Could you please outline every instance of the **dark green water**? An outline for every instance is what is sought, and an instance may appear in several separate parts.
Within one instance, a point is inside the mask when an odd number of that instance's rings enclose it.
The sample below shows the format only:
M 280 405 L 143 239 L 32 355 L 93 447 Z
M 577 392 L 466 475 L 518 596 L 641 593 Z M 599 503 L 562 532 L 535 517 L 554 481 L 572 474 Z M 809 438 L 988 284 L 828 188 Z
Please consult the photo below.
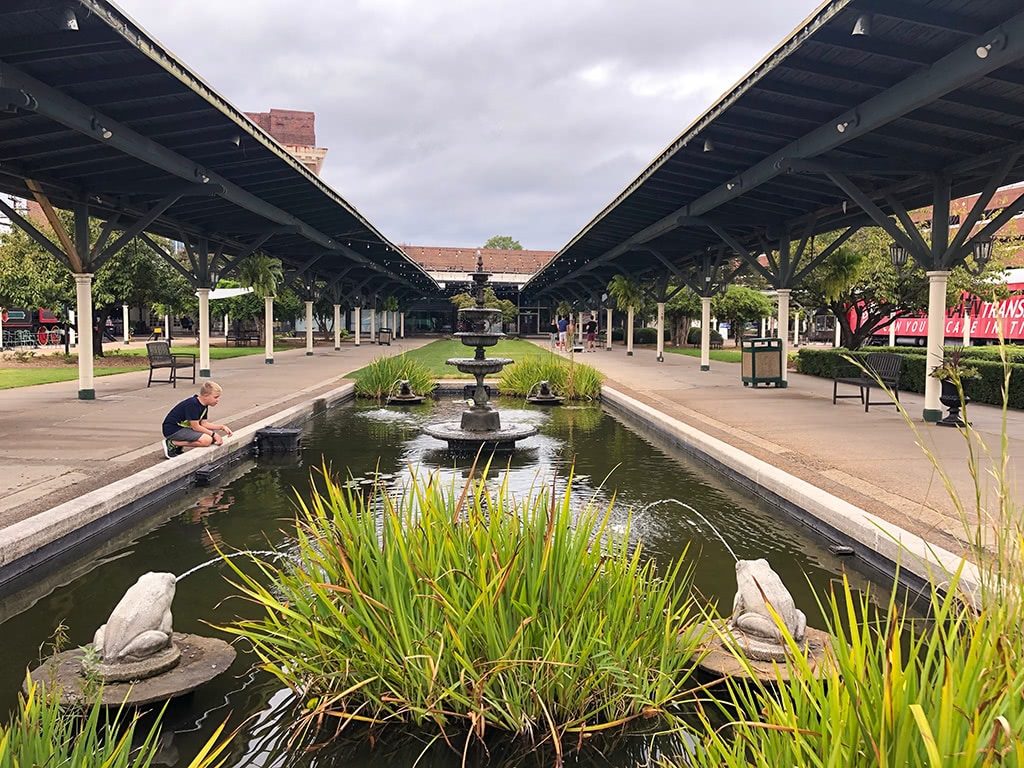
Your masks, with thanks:
M 27 667 L 35 664 L 48 637 L 63 623 L 71 645 L 87 644 L 116 602 L 141 573 L 151 570 L 181 573 L 216 556 L 216 549 L 271 549 L 286 541 L 296 492 L 308 494 L 310 471 L 325 463 L 354 477 L 354 483 L 371 484 L 374 477 L 395 487 L 402 484 L 410 467 L 468 477 L 468 461 L 455 462 L 436 441 L 419 433 L 421 423 L 450 416 L 455 406 L 444 402 L 400 410 L 348 405 L 314 419 L 305 426 L 302 456 L 253 461 L 233 471 L 218 488 L 192 490 L 141 529 L 107 543 L 102 552 L 17 594 L 0 599 L 0 701 L 10 709 Z M 660 447 L 597 406 L 565 407 L 552 410 L 522 410 L 502 405 L 503 422 L 526 421 L 539 425 L 541 433 L 522 444 L 509 464 L 491 472 L 495 485 L 507 470 L 510 489 L 520 495 L 542 483 L 563 489 L 574 465 L 573 498 L 580 505 L 592 499 L 607 505 L 614 497 L 614 520 L 656 560 L 666 562 L 685 552 L 694 564 L 694 586 L 728 612 L 735 589 L 734 560 L 706 522 L 674 503 L 646 506 L 665 499 L 681 499 L 705 516 L 740 558 L 767 557 L 813 625 L 822 625 L 810 587 L 824 588 L 844 568 L 819 539 L 783 519 L 779 513 L 700 464 Z M 285 765 L 285 760 L 270 754 L 280 735 L 273 718 L 288 708 L 289 696 L 267 676 L 250 672 L 252 659 L 241 653 L 231 671 L 170 709 L 166 726 L 176 731 L 167 748 L 167 765 L 185 765 L 208 734 L 229 715 L 232 727 L 242 724 L 229 765 Z M 175 630 L 216 635 L 206 623 L 224 623 L 253 610 L 232 595 L 223 566 L 216 564 L 179 581 L 174 606 Z M 427 744 L 404 738 L 392 729 L 374 735 L 354 734 L 349 743 L 300 761 L 305 766 L 412 766 Z M 683 749 L 681 740 L 632 737 L 584 753 L 580 765 L 630 766 Z M 549 756 L 506 753 L 496 744 L 489 756 L 472 754 L 470 763 L 489 766 L 550 764 Z M 459 766 L 462 756 L 436 744 L 422 755 L 419 766 Z M 855 585 L 864 586 L 863 577 L 850 573 Z

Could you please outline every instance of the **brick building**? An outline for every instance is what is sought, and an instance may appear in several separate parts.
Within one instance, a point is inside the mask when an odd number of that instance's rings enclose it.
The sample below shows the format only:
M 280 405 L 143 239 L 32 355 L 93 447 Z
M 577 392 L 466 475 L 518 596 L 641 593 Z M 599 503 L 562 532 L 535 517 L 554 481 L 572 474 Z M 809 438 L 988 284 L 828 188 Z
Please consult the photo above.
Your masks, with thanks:
M 315 123 L 315 112 L 272 108 L 266 112 L 245 112 L 246 116 L 272 137 L 315 174 L 319 175 L 327 152 L 326 148 L 316 146 Z

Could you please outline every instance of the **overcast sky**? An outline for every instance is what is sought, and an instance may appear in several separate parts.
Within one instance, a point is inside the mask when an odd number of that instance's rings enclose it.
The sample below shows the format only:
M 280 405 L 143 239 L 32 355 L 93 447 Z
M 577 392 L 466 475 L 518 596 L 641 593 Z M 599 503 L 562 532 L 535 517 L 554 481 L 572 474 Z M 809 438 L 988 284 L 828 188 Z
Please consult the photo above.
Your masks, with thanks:
M 329 148 L 322 177 L 390 239 L 403 244 L 477 247 L 493 234 L 511 234 L 527 248 L 558 250 L 645 168 L 655 156 L 815 8 L 813 0 L 411 0 L 116 0 L 118 4 L 240 110 L 261 112 L 273 107 L 316 111 L 317 144 Z

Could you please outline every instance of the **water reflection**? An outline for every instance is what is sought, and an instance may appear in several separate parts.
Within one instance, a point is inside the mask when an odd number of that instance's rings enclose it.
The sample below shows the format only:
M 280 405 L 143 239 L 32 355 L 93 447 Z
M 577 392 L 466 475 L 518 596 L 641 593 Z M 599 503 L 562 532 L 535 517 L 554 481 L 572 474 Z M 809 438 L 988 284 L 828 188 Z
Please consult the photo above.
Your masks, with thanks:
M 305 497 L 321 466 L 348 480 L 352 488 L 368 493 L 377 483 L 397 492 L 407 484 L 410 472 L 436 473 L 441 481 L 460 488 L 469 475 L 473 459 L 451 457 L 441 443 L 421 434 L 420 425 L 459 412 L 461 400 L 394 408 L 356 405 L 319 415 L 305 426 L 302 456 L 267 456 L 234 469 L 217 487 L 190 490 L 145 523 L 103 544 L 103 550 L 0 602 L 0 651 L 7 662 L 0 666 L 0 702 L 12 707 L 26 667 L 39 659 L 39 646 L 60 622 L 68 625 L 71 645 L 86 644 L 125 590 L 147 569 L 182 574 L 223 550 L 289 550 L 296 493 Z M 520 499 L 544 486 L 561 495 L 572 475 L 574 509 L 590 502 L 611 508 L 611 524 L 663 565 L 685 552 L 693 565 L 695 587 L 705 596 L 729 606 L 735 587 L 733 557 L 708 528 L 711 524 L 740 558 L 767 557 L 813 625 L 821 624 L 811 586 L 825 587 L 844 567 L 820 541 L 747 492 L 633 430 L 598 406 L 565 406 L 551 410 L 498 403 L 504 419 L 536 425 L 540 432 L 493 465 L 489 482 L 495 489 L 502 481 Z M 177 732 L 165 755 L 180 754 L 183 766 L 226 715 L 238 730 L 230 765 L 301 766 L 411 766 L 459 766 L 462 748 L 407 737 L 395 729 L 354 734 L 328 751 L 307 754 L 285 749 L 276 719 L 295 705 L 269 676 L 250 672 L 254 659 L 241 647 L 233 670 L 168 709 L 168 728 Z M 179 583 L 174 609 L 176 631 L 216 634 L 213 625 L 255 615 L 256 607 L 233 597 L 224 566 L 213 564 Z M 647 735 L 594 742 L 567 762 L 590 766 L 650 764 L 657 757 L 683 754 L 686 740 L 680 735 L 653 741 Z M 552 754 L 546 749 L 527 755 L 522 744 L 507 745 L 495 738 L 486 749 L 473 749 L 467 757 L 468 765 L 550 765 Z M 700 512 L 708 522 L 676 505 L 651 505 L 668 497 L 681 500 Z M 247 569 L 246 557 L 234 561 Z

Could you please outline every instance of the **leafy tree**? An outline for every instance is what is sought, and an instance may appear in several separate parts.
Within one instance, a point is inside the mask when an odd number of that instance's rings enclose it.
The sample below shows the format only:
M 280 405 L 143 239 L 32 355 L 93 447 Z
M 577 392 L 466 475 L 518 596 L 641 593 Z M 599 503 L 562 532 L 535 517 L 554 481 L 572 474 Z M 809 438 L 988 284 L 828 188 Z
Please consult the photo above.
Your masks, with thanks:
M 926 273 L 910 258 L 904 268 L 897 270 L 891 263 L 889 252 L 890 236 L 880 227 L 863 228 L 807 275 L 795 293 L 796 300 L 808 307 L 829 308 L 840 325 L 841 345 L 849 349 L 859 349 L 876 333 L 882 331 L 897 319 L 921 314 L 927 310 L 928 284 Z M 988 298 L 998 295 L 1001 289 L 998 275 L 1002 268 L 1002 257 L 1013 249 L 1003 244 L 997 248 L 996 257 L 977 276 L 962 266 L 952 270 L 947 286 L 947 306 L 954 307 L 962 304 L 961 298 L 964 292 Z M 838 232 L 817 238 L 816 248 L 824 248 L 833 241 Z
M 515 250 L 522 250 L 523 248 L 519 241 L 508 235 L 495 235 L 488 239 L 482 247 L 486 249 Z
M 761 292 L 745 286 L 737 285 L 730 285 L 724 292 L 719 294 L 712 299 L 712 309 L 717 318 L 729 321 L 734 337 L 734 343 L 738 345 L 744 325 L 748 322 L 757 321 L 772 314 L 774 308 L 771 300 Z
M 275 296 L 278 287 L 284 279 L 282 264 L 279 260 L 262 253 L 254 253 L 246 258 L 240 266 L 238 272 L 238 281 L 244 287 L 251 288 L 258 297 L 266 297 Z
M 518 314 L 518 309 L 514 302 L 498 298 L 493 288 L 487 286 L 484 290 L 484 307 L 501 309 L 503 323 L 507 324 L 514 320 Z M 450 301 L 459 309 L 469 308 L 476 306 L 476 299 L 468 292 L 462 292 L 451 297 Z
M 688 287 L 682 290 L 666 303 L 665 313 L 671 332 L 673 346 L 685 346 L 687 333 L 692 323 L 693 318 L 701 316 L 701 304 L 700 297 Z

